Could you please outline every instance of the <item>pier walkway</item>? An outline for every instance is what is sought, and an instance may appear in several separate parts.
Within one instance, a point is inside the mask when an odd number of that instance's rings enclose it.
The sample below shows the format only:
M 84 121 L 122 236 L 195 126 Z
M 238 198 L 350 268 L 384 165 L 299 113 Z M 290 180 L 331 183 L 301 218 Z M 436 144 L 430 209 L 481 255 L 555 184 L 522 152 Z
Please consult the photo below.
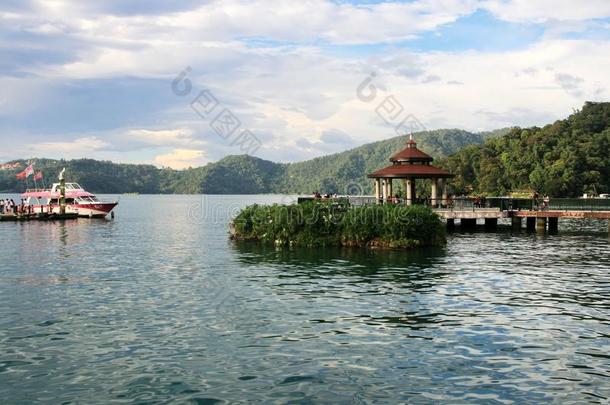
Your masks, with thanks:
M 515 229 L 521 228 L 524 221 L 528 229 L 557 231 L 559 218 L 585 219 L 586 218 L 610 220 L 610 199 L 597 198 L 593 199 L 567 198 L 551 198 L 547 207 L 538 200 L 503 197 L 491 197 L 486 199 L 454 198 L 449 205 L 440 203 L 435 206 L 423 199 L 414 203 L 430 205 L 441 218 L 445 219 L 449 228 L 454 227 L 457 219 L 461 227 L 475 227 L 478 221 L 484 221 L 486 228 L 496 228 L 499 219 L 510 218 L 512 225 Z M 346 196 L 337 199 L 348 199 L 351 206 L 357 206 L 377 204 L 377 199 L 373 196 Z M 315 200 L 311 197 L 299 197 L 298 203 Z M 404 204 L 404 200 L 398 200 L 397 204 Z
M 472 199 L 457 199 L 450 207 L 436 208 L 435 212 L 447 221 L 448 228 L 454 226 L 456 218 L 460 220 L 460 225 L 464 227 L 475 227 L 478 219 L 484 219 L 486 227 L 496 227 L 498 219 L 510 217 L 513 228 L 520 229 L 524 218 L 528 229 L 557 231 L 559 218 L 570 218 L 583 219 L 587 218 L 600 219 L 610 219 L 610 199 L 550 199 L 548 206 L 544 206 L 537 201 L 531 199 L 489 198 L 478 204 Z

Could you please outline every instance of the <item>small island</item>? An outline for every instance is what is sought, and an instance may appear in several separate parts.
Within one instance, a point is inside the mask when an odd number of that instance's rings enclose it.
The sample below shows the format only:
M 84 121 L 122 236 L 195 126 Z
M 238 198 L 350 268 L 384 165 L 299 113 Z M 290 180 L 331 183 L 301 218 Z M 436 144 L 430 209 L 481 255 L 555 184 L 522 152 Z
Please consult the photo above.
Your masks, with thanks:
M 340 246 L 393 249 L 404 249 L 428 246 L 438 246 L 446 243 L 446 233 L 442 221 L 429 207 L 416 205 L 411 206 L 390 204 L 382 205 L 350 206 L 347 199 L 309 201 L 301 204 L 287 205 L 251 205 L 243 209 L 230 224 L 231 239 L 253 241 L 280 246 L 311 247 L 325 247 Z
M 446 233 L 442 221 L 432 208 L 446 205 L 447 197 L 446 179 L 454 176 L 448 171 L 431 165 L 433 158 L 417 148 L 411 133 L 405 149 L 390 157 L 391 165 L 368 175 L 375 180 L 375 196 L 373 204 L 351 206 L 349 198 L 315 199 L 294 205 L 250 206 L 241 211 L 230 226 L 232 239 L 251 240 L 281 246 L 317 247 L 328 246 L 340 246 L 397 249 L 404 249 L 428 246 L 438 246 L 446 243 Z M 430 205 L 416 205 L 415 179 L 427 179 L 432 183 Z M 392 181 L 402 179 L 406 193 L 405 204 L 398 204 L 399 197 L 392 192 Z M 439 181 L 443 190 L 441 199 L 438 194 Z

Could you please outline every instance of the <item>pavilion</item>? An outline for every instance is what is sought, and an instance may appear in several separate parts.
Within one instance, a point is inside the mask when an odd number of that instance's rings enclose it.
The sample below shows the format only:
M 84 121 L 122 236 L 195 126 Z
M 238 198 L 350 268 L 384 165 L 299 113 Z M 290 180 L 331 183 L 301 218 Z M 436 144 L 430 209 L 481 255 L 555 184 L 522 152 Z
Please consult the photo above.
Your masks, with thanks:
M 404 182 L 404 188 L 406 191 L 406 201 L 407 205 L 414 204 L 417 200 L 415 183 L 417 179 L 430 179 L 432 183 L 431 188 L 431 197 L 430 201 L 432 206 L 446 205 L 447 199 L 447 179 L 454 177 L 449 171 L 431 165 L 433 158 L 417 148 L 417 144 L 413 139 L 413 135 L 411 134 L 407 143 L 407 147 L 390 158 L 392 165 L 368 174 L 368 177 L 375 179 L 375 195 L 377 203 L 390 202 L 393 195 L 392 188 L 392 180 L 401 178 Z M 439 199 L 439 187 L 442 191 L 442 197 Z

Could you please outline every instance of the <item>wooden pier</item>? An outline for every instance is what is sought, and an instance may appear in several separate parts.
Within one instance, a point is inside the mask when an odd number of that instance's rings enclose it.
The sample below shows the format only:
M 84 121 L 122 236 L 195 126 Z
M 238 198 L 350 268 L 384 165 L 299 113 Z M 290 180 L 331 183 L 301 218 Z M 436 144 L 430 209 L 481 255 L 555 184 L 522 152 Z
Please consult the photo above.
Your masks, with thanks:
M 458 219 L 462 227 L 471 228 L 476 226 L 478 219 L 484 219 L 486 228 L 493 228 L 497 227 L 498 220 L 504 218 L 510 218 L 513 229 L 521 229 L 523 220 L 525 217 L 526 227 L 530 230 L 547 230 L 551 232 L 558 230 L 558 226 L 559 218 L 586 219 L 586 218 L 599 219 L 606 219 L 610 220 L 610 210 L 606 211 L 580 210 L 503 210 L 499 208 L 476 208 L 465 210 L 443 209 L 435 209 L 436 213 L 447 221 L 448 228 L 455 227 L 455 220 Z M 610 231 L 610 221 L 609 223 L 609 233 Z
M 494 197 L 486 198 L 482 203 L 473 198 L 455 198 L 449 206 L 445 204 L 432 205 L 424 201 L 417 203 L 431 206 L 440 217 L 446 220 L 448 228 L 456 227 L 456 219 L 463 228 L 475 228 L 478 222 L 484 221 L 486 229 L 496 229 L 500 219 L 510 219 L 513 229 L 521 229 L 524 221 L 528 230 L 547 230 L 553 232 L 558 230 L 558 223 L 560 218 L 582 219 L 610 219 L 610 199 L 555 198 L 550 200 L 548 207 L 538 205 L 539 201 L 531 199 L 521 199 L 506 197 Z M 337 200 L 348 200 L 350 205 L 357 206 L 379 204 L 379 200 L 374 196 L 346 196 L 337 198 Z M 298 203 L 316 200 L 312 197 L 298 197 Z M 406 204 L 405 200 L 389 203 Z M 610 233 L 610 220 L 608 229 Z M 336 199 L 328 199 L 332 201 Z

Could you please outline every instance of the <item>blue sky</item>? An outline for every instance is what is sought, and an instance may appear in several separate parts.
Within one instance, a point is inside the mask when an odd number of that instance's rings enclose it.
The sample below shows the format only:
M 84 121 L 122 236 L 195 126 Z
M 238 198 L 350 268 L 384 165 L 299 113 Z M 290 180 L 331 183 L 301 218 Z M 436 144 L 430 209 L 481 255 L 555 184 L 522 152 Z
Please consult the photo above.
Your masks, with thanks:
M 413 116 L 424 129 L 459 128 L 476 131 L 509 126 L 542 125 L 564 117 L 588 100 L 607 101 L 610 89 L 610 2 L 603 0 L 416 0 L 405 2 L 308 0 L 304 1 L 212 0 L 208 1 L 122 0 L 91 2 L 60 0 L 5 0 L 0 7 L 0 161 L 34 157 L 71 158 L 88 157 L 179 168 L 201 165 L 227 155 L 250 152 L 259 157 L 279 161 L 298 161 L 395 136 L 402 120 Z M 203 89 L 213 97 L 218 107 L 203 118 L 190 105 Z M 211 123 L 225 109 L 240 123 L 232 134 L 223 133 Z M 181 96 L 172 91 L 172 81 L 188 66 L 191 92 Z M 357 96 L 357 88 L 374 71 L 375 99 L 366 102 Z M 254 137 L 258 146 L 249 148 L 238 140 L 243 133 Z M 396 117 L 386 118 L 391 100 Z

